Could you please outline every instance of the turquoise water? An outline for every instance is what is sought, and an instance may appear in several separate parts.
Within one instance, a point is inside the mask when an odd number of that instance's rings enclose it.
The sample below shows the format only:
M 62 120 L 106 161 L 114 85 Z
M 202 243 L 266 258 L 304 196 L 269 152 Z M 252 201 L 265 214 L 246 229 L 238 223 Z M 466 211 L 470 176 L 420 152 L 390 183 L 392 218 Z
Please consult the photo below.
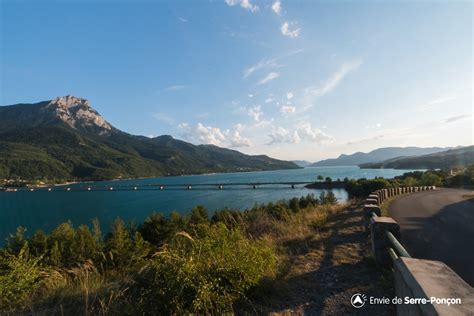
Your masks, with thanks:
M 49 191 L 0 192 L 0 243 L 20 225 L 27 228 L 27 232 L 31 233 L 38 229 L 49 231 L 62 222 L 69 220 L 75 225 L 90 223 L 91 219 L 98 218 L 105 229 L 114 218 L 120 217 L 126 221 L 140 222 L 151 212 L 156 211 L 169 214 L 173 209 L 184 214 L 197 204 L 206 206 L 210 211 L 225 207 L 243 210 L 257 203 L 262 203 L 306 195 L 311 192 L 318 196 L 322 190 L 307 189 L 300 185 L 293 189 L 287 186 L 264 186 L 253 189 L 249 187 L 231 187 L 225 186 L 223 190 L 204 188 L 195 188 L 188 190 L 168 187 L 164 190 L 112 191 Z M 96 183 L 94 185 L 138 185 L 155 183 L 166 184 L 219 183 L 281 182 L 315 181 L 317 175 L 334 179 L 347 177 L 352 179 L 381 177 L 390 178 L 411 170 L 377 169 L 360 169 L 356 167 L 321 167 L 292 170 L 285 170 L 261 172 L 232 173 L 159 178 L 149 179 L 112 181 Z M 342 201 L 347 200 L 347 192 L 342 189 L 332 189 L 337 198 Z M 76 184 L 71 187 L 78 187 L 82 184 Z

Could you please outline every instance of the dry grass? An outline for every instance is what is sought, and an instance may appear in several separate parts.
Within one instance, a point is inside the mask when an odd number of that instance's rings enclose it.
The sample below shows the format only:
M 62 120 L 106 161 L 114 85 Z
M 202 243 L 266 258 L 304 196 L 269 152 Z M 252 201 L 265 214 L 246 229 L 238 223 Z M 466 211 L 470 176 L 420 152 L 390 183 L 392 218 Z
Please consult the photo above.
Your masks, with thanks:
M 32 312 L 36 315 L 70 315 L 74 314 L 85 315 L 108 315 L 113 314 L 113 309 L 122 304 L 128 289 L 127 285 L 127 279 L 126 275 L 110 275 L 106 273 L 100 273 L 91 260 L 71 269 L 50 270 L 44 272 L 43 288 L 36 295 L 42 299 L 35 304 L 36 310 Z
M 355 312 L 350 304 L 350 297 L 356 292 L 388 297 L 393 295 L 390 277 L 377 270 L 371 259 L 368 245 L 362 222 L 362 212 L 359 206 L 351 205 L 317 206 L 292 215 L 285 221 L 273 222 L 273 231 L 261 235 L 275 245 L 278 250 L 279 272 L 275 277 L 265 282 L 251 294 L 251 302 L 238 307 L 238 314 L 297 315 L 320 315 L 349 314 Z M 394 311 L 392 307 L 374 306 L 370 312 L 379 315 L 391 315 Z

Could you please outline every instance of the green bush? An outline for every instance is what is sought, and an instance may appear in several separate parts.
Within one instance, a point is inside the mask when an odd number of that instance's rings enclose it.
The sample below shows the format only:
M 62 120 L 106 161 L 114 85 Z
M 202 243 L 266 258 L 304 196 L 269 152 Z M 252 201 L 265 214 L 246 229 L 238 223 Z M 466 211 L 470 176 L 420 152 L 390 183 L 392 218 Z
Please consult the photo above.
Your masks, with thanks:
M 208 314 L 219 314 L 232 311 L 233 304 L 237 300 L 243 298 L 248 290 L 259 283 L 262 278 L 274 268 L 276 260 L 274 251 L 266 245 L 245 238 L 239 230 L 231 230 L 222 223 L 206 227 L 206 234 L 201 237 L 192 237 L 186 233 L 178 233 L 169 245 L 165 245 L 155 256 L 136 278 L 137 286 L 138 305 L 142 313 L 152 314 L 160 312 L 166 314 L 185 314 L 189 313 Z
M 18 255 L 4 254 L 0 256 L 0 310 L 11 310 L 15 308 L 24 309 L 29 303 L 33 294 L 41 285 L 41 270 L 38 265 L 39 258 L 31 259 L 29 258 L 27 245 L 21 249 Z

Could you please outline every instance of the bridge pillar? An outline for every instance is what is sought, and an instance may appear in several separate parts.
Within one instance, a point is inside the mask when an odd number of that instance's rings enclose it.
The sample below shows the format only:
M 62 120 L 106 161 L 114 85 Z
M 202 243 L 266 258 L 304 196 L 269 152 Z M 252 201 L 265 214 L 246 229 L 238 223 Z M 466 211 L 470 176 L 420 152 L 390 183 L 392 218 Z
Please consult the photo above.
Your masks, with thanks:
M 388 249 L 390 247 L 390 243 L 386 235 L 386 231 L 390 231 L 397 239 L 400 239 L 400 226 L 393 218 L 389 217 L 382 217 L 372 217 L 370 220 L 370 229 L 372 249 L 373 254 L 377 264 L 384 267 L 388 267 L 392 266 L 392 260 L 389 254 Z

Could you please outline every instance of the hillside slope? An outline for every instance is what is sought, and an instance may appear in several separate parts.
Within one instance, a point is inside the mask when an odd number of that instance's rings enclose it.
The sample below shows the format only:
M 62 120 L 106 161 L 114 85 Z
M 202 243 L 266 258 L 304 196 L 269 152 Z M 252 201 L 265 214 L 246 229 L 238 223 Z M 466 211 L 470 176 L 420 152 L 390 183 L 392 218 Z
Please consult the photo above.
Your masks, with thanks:
M 463 166 L 463 167 L 474 164 L 474 146 L 468 146 L 470 147 L 465 147 L 453 149 L 442 152 L 414 157 L 404 157 L 392 159 L 376 163 L 360 164 L 360 168 L 384 168 L 407 169 L 447 169 L 459 166 Z
M 87 100 L 69 96 L 32 104 L 21 104 L 0 107 L 0 178 L 11 178 L 59 180 L 93 180 L 135 177 L 148 177 L 168 175 L 195 174 L 201 173 L 290 169 L 299 168 L 294 163 L 270 158 L 264 155 L 251 156 L 232 150 L 210 145 L 194 145 L 167 135 L 151 138 L 125 133 L 114 127 L 92 108 Z
M 451 148 L 430 147 L 432 148 L 408 147 L 387 147 L 385 148 L 380 148 L 367 153 L 359 152 L 349 155 L 343 154 L 334 159 L 328 159 L 313 163 L 310 167 L 340 166 L 354 166 L 367 163 L 379 162 L 398 157 L 416 156 L 430 154 L 444 151 Z

